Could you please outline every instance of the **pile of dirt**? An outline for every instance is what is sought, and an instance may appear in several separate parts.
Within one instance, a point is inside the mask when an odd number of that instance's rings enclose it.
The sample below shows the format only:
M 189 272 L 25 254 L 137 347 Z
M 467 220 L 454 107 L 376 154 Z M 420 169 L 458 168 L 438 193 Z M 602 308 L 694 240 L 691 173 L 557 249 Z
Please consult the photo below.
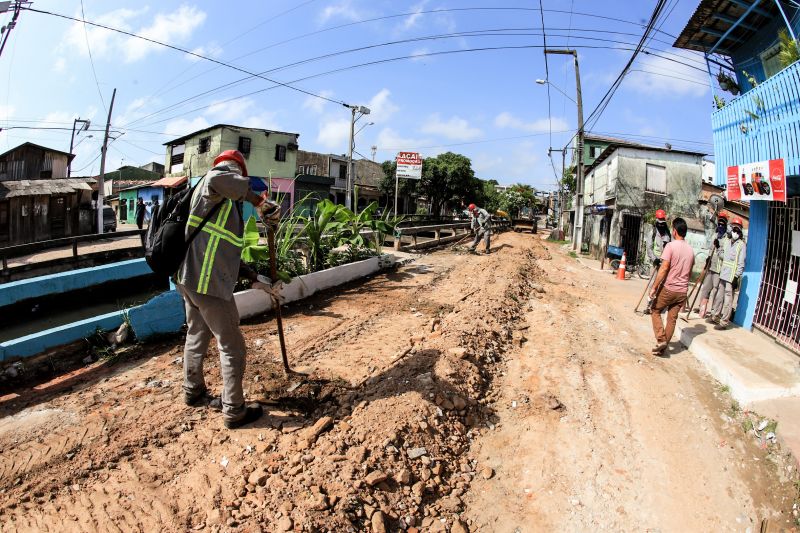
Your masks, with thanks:
M 181 343 L 142 348 L 143 357 L 109 367 L 97 363 L 59 388 L 59 394 L 47 393 L 50 383 L 0 405 L 0 414 L 33 417 L 39 408 L 65 414 L 44 424 L 37 422 L 20 438 L 0 433 L 0 516 L 11 530 L 205 530 L 240 529 L 244 531 L 468 531 L 471 525 L 462 519 L 463 497 L 476 478 L 491 478 L 495 473 L 470 455 L 471 443 L 495 425 L 492 382 L 503 369 L 503 354 L 526 340 L 520 318 L 532 292 L 542 297 L 541 272 L 535 264 L 550 254 L 528 235 L 504 234 L 497 239 L 499 252 L 488 256 L 466 256 L 443 251 L 363 283 L 355 283 L 288 308 L 285 320 L 291 363 L 312 370 L 307 380 L 282 376 L 273 322 L 269 319 L 244 326 L 249 352 L 244 383 L 248 400 L 262 402 L 268 414 L 251 426 L 233 433 L 222 428 L 218 414 L 209 409 L 191 409 L 181 405 Z M 204 370 L 210 390 L 220 390 L 217 350 L 212 348 Z

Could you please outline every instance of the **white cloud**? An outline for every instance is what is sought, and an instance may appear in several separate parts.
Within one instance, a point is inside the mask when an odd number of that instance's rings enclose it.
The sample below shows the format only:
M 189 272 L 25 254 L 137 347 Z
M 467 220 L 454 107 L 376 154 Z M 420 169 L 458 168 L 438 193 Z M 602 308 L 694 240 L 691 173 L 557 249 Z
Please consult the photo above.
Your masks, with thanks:
M 531 133 L 544 133 L 549 131 L 551 127 L 553 132 L 558 131 L 568 130 L 569 126 L 564 119 L 557 117 L 553 117 L 552 122 L 546 118 L 537 119 L 531 122 L 526 122 L 519 118 L 508 112 L 504 112 L 495 117 L 495 127 L 502 128 L 514 129 Z
M 317 139 L 318 143 L 328 150 L 335 151 L 340 151 L 346 148 L 350 132 L 350 118 L 345 118 L 333 119 L 329 118 L 324 120 L 320 123 Z
M 54 63 L 53 67 L 53 71 L 57 73 L 61 73 L 65 72 L 66 68 L 66 59 L 63 57 L 58 57 Z
M 206 46 L 198 46 L 190 51 L 195 54 L 216 59 L 222 55 L 223 51 L 222 47 L 214 41 L 213 41 Z M 187 53 L 186 59 L 191 62 L 196 62 L 201 61 L 201 58 Z
M 442 120 L 439 114 L 434 114 L 422 125 L 421 131 L 428 134 L 441 136 L 453 140 L 466 141 L 475 139 L 481 135 L 481 130 L 475 127 L 470 126 L 468 121 L 457 116 L 455 116 L 446 121 Z
M 431 60 L 432 58 L 426 54 L 428 54 L 431 52 L 429 48 L 424 47 L 413 50 L 410 55 L 412 56 L 410 60 L 412 61 L 416 61 Z
M 344 0 L 336 4 L 331 4 L 323 9 L 319 16 L 319 20 L 320 24 L 324 24 L 333 19 L 341 19 L 355 21 L 363 19 L 364 17 L 357 9 L 353 7 L 351 0 Z
M 418 151 L 422 152 L 427 156 L 435 155 L 443 150 L 436 149 L 423 149 L 422 146 L 427 146 L 433 144 L 430 139 L 407 137 L 400 134 L 395 130 L 389 127 L 385 127 L 379 133 L 375 143 L 380 150 L 392 152 L 395 151 Z
M 278 121 L 276 112 L 265 111 L 259 114 L 251 115 L 243 119 L 236 123 L 246 127 L 275 130 L 283 130 Z
M 205 112 L 205 115 L 223 123 L 234 123 L 250 115 L 250 109 L 256 104 L 250 97 L 229 101 L 216 101 L 211 103 Z
M 312 111 L 313 113 L 320 114 L 323 112 L 325 106 L 328 102 L 326 100 L 312 96 L 308 96 L 302 104 L 302 108 Z M 328 90 L 323 90 L 318 92 L 318 94 L 327 98 L 331 98 L 334 93 Z
M 88 56 L 87 41 L 95 60 L 116 60 L 121 57 L 127 62 L 134 62 L 144 58 L 153 51 L 162 51 L 162 47 L 137 38 L 129 37 L 101 28 L 89 26 L 84 27 L 83 23 L 77 22 L 69 27 L 57 49 L 56 68 L 66 68 L 66 60 L 76 53 L 83 57 Z M 96 22 L 170 44 L 181 44 L 186 42 L 194 32 L 206 20 L 206 13 L 193 6 L 181 5 L 177 10 L 167 13 L 157 13 L 149 23 L 140 24 L 137 29 L 135 22 L 149 11 L 147 7 L 138 10 L 128 9 L 118 9 L 97 15 L 86 12 L 86 18 Z M 215 49 L 213 43 L 202 49 L 212 55 Z
M 150 25 L 139 30 L 138 35 L 170 44 L 185 42 L 192 34 L 206 19 L 206 13 L 193 6 L 181 5 L 177 10 L 171 13 L 158 13 Z M 141 39 L 131 38 L 126 42 L 125 55 L 127 62 L 133 62 L 144 58 L 151 52 L 162 48 Z
M 394 104 L 390 98 L 391 93 L 388 89 L 384 88 L 371 98 L 367 106 L 372 111 L 368 117 L 370 122 L 381 123 L 387 122 L 399 109 L 398 106 Z
M 196 117 L 190 120 L 181 118 L 173 120 L 167 123 L 164 130 L 164 133 L 172 136 L 179 137 L 190 133 L 199 130 L 209 127 L 211 125 L 205 117 Z
M 406 31 L 413 29 L 417 24 L 417 23 L 422 16 L 422 12 L 426 6 L 429 0 L 423 0 L 411 9 L 412 14 L 408 16 L 403 20 L 399 26 L 399 29 Z
M 656 95 L 678 98 L 685 97 L 701 97 L 709 93 L 708 78 L 707 73 L 662 57 L 647 55 L 637 61 L 623 81 L 624 87 L 649 96 Z M 681 50 L 670 51 L 670 55 L 682 56 L 674 59 L 690 64 L 700 65 L 696 62 L 697 56 Z

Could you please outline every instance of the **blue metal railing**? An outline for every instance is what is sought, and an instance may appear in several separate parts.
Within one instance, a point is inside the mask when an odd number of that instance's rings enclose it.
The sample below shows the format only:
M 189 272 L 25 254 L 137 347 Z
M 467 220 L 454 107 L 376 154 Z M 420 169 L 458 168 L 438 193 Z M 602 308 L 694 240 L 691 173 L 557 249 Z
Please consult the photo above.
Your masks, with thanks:
M 726 183 L 727 167 L 771 159 L 784 159 L 787 175 L 800 175 L 800 62 L 796 62 L 768 79 L 755 88 L 739 96 L 712 114 L 712 122 L 716 169 L 715 184 L 722 185 Z

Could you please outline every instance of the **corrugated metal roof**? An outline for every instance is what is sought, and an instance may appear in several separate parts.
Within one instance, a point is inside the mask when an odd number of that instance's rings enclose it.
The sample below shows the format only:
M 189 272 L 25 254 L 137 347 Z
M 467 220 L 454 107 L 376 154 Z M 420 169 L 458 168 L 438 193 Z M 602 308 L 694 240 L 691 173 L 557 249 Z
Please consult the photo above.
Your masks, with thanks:
M 165 177 L 158 180 L 152 183 L 152 187 L 158 187 L 173 188 L 177 187 L 181 185 L 187 181 L 187 176 L 176 176 L 174 177 Z
M 751 3 L 733 0 L 702 0 L 685 27 L 674 43 L 673 47 L 703 52 L 709 50 L 715 46 L 720 39 L 744 14 Z M 758 2 L 758 7 L 754 8 L 743 21 L 737 24 L 735 28 L 717 48 L 715 52 L 725 55 L 730 55 L 737 47 L 751 39 L 758 31 L 775 17 L 779 16 L 777 8 L 773 2 Z
M 8 181 L 0 182 L 0 198 L 7 198 L 40 195 L 66 194 L 81 190 L 92 191 L 91 184 L 96 182 L 91 178 L 65 178 L 63 179 L 37 180 L 30 180 Z

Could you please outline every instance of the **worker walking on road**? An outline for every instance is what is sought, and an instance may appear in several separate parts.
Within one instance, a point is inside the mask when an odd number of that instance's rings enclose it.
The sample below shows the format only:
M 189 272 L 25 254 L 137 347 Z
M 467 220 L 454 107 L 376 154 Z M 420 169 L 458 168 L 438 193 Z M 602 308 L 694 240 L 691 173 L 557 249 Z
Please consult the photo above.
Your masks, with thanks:
M 257 207 L 269 201 L 251 190 L 244 156 L 237 150 L 226 150 L 215 159 L 213 168 L 201 179 L 192 196 L 190 215 L 186 230 L 187 237 L 200 226 L 205 217 L 211 216 L 192 242 L 176 277 L 178 290 L 185 299 L 187 334 L 184 350 L 184 397 L 186 405 L 197 406 L 209 400 L 203 373 L 203 362 L 212 336 L 217 339 L 223 383 L 221 398 L 224 425 L 231 430 L 257 420 L 262 414 L 262 407 L 245 407 L 242 383 L 245 367 L 246 344 L 239 326 L 239 315 L 233 296 L 234 287 L 239 279 L 242 265 L 240 257 L 243 239 L 242 201 L 247 201 Z M 256 274 L 247 268 L 243 275 L 255 282 Z M 279 206 L 273 203 L 271 211 L 279 213 Z
M 135 211 L 135 219 L 138 229 L 143 229 L 146 213 L 146 207 L 142 197 L 138 197 L 136 206 Z
M 491 228 L 491 215 L 485 209 L 477 207 L 474 203 L 468 206 L 469 211 L 472 215 L 471 228 L 475 233 L 475 238 L 469 250 L 474 253 L 482 237 L 485 244 L 485 253 L 490 254 Z
M 722 252 L 727 245 L 728 239 L 728 214 L 722 211 L 718 216 L 716 232 L 709 251 L 709 255 L 706 261 L 706 274 L 700 292 L 700 307 L 694 311 L 698 312 L 701 318 L 707 318 L 710 312 L 709 303 L 713 304 L 719 282 L 719 274 L 722 262 Z
M 655 212 L 655 222 L 651 233 L 648 234 L 646 240 L 646 251 L 648 259 L 656 270 L 660 268 L 662 254 L 665 246 L 672 240 L 667 223 L 667 215 L 664 210 L 660 209 Z M 644 314 L 650 314 L 652 306 L 648 305 L 644 310 Z
M 653 300 L 651 317 L 653 329 L 657 344 L 651 352 L 655 355 L 660 356 L 664 353 L 673 334 L 678 316 L 686 301 L 690 276 L 694 265 L 694 252 L 692 248 L 685 240 L 688 229 L 686 221 L 681 218 L 676 218 L 672 225 L 672 239 L 664 248 L 660 258 L 660 267 L 650 295 Z M 667 313 L 666 329 L 662 321 L 661 313 L 665 309 Z
M 729 325 L 733 301 L 734 291 L 739 289 L 741 277 L 743 273 L 746 256 L 746 245 L 743 235 L 743 223 L 740 217 L 734 217 L 731 222 L 731 238 L 726 241 L 721 253 L 721 265 L 719 275 L 719 283 L 709 321 L 716 324 L 714 329 L 726 329 Z

